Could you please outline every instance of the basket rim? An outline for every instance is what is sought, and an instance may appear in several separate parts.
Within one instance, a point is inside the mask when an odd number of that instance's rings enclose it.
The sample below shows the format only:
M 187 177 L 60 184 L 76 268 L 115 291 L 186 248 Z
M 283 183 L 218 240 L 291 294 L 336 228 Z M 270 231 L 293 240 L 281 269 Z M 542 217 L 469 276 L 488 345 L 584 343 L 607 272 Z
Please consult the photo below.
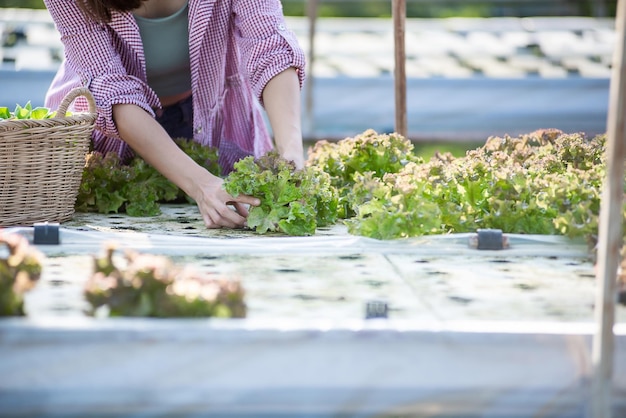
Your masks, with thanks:
M 47 118 L 49 119 L 20 119 L 0 120 L 0 133 L 31 128 L 53 128 L 56 126 L 69 126 L 83 124 L 94 124 L 98 114 L 85 112 L 71 115 L 73 116 Z
M 94 124 L 97 118 L 97 107 L 92 94 L 86 87 L 78 87 L 69 91 L 63 99 L 56 111 L 55 117 L 46 119 L 0 119 L 0 133 L 31 128 L 53 128 L 56 126 L 69 126 L 87 123 Z M 67 110 L 69 106 L 74 100 L 81 96 L 86 97 L 90 111 L 84 112 L 77 112 L 67 116 Z

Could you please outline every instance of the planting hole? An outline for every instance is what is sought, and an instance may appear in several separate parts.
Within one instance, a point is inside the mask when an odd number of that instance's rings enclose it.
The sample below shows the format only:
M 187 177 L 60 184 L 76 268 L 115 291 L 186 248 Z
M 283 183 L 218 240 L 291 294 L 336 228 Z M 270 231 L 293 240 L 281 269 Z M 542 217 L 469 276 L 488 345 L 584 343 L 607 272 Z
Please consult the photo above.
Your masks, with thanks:
M 370 286 L 375 288 L 379 288 L 385 285 L 386 283 L 382 281 L 374 280 L 364 280 L 363 283 Z
M 448 296 L 449 299 L 453 301 L 461 304 L 466 305 L 472 302 L 473 300 L 470 298 L 458 296 Z
M 301 271 L 299 269 L 285 268 L 281 268 L 274 270 L 279 273 L 297 273 Z
M 339 256 L 338 258 L 342 260 L 358 260 L 364 258 L 359 254 L 351 254 L 353 255 L 349 255 Z
M 300 294 L 296 294 L 292 296 L 294 297 L 293 298 L 305 301 L 310 301 L 320 299 L 317 297 L 312 295 Z
M 197 258 L 203 260 L 216 260 L 220 258 L 219 256 L 206 255 L 202 255 L 197 257 Z
M 62 286 L 63 285 L 68 283 L 64 280 L 54 279 L 49 281 L 50 285 L 56 287 Z

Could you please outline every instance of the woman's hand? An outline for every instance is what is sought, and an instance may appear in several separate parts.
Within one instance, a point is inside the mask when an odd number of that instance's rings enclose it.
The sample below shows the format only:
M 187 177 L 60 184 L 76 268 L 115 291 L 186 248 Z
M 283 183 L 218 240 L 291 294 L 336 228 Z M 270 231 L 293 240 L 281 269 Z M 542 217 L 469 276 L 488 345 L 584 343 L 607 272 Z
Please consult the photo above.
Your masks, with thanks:
M 245 226 L 249 206 L 258 206 L 260 203 L 259 199 L 244 195 L 233 197 L 222 188 L 223 180 L 208 173 L 206 177 L 199 180 L 195 186 L 196 190 L 191 197 L 194 198 L 202 215 L 205 225 L 209 228 L 219 228 L 223 227 L 234 228 L 240 228 Z
M 140 107 L 130 104 L 121 104 L 113 106 L 113 114 L 116 125 L 121 136 L 131 147 L 135 152 L 196 201 L 205 224 L 209 228 L 239 228 L 244 227 L 248 213 L 248 206 L 261 204 L 258 199 L 248 196 L 242 195 L 235 197 L 230 195 L 222 188 L 223 180 L 215 176 L 199 165 L 177 146 L 167 133 L 155 119 Z

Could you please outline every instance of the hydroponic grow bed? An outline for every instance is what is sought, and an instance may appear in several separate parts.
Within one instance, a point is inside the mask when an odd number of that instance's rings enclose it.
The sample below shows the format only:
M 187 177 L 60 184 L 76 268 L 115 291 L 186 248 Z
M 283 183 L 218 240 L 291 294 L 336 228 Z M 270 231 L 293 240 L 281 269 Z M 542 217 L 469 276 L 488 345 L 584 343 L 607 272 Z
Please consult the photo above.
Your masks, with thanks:
M 111 416 L 122 417 L 147 416 L 289 416 L 584 417 L 590 400 L 591 344 L 595 279 L 587 245 L 560 237 L 507 235 L 511 247 L 503 250 L 477 250 L 469 245 L 471 233 L 393 241 L 380 241 L 348 235 L 340 225 L 307 237 L 260 236 L 244 231 L 206 231 L 194 206 L 165 205 L 161 216 L 149 218 L 79 214 L 61 229 L 61 246 L 39 246 L 47 255 L 41 282 L 26 298 L 27 318 L 0 319 L 0 416 Z M 166 255 L 197 269 L 243 281 L 249 311 L 247 319 L 119 319 L 86 317 L 82 287 L 90 273 L 92 256 L 99 253 L 104 241 L 117 240 L 122 247 Z M 618 416 L 626 412 L 625 310 L 621 306 L 617 311 L 614 402 Z M 389 308 L 387 318 L 365 319 L 367 302 L 385 302 Z M 8 231 L 30 235 L 32 228 L 13 228 Z

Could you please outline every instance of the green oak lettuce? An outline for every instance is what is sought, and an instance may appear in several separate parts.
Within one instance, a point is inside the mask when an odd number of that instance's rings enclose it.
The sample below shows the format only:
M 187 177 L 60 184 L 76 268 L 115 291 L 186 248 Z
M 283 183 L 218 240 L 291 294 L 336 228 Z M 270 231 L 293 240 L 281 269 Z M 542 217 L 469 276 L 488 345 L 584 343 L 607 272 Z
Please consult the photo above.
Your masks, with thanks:
M 160 203 L 184 199 L 191 201 L 181 190 L 140 157 L 135 157 L 127 164 L 122 164 L 117 154 L 112 152 L 105 154 L 97 152 L 90 152 L 86 158 L 86 163 L 75 206 L 76 210 L 81 212 L 115 213 L 124 212 L 131 216 L 154 216 L 160 213 Z M 182 150 L 196 162 L 214 174 L 219 175 L 219 166 L 217 162 L 217 151 L 213 148 L 200 145 L 195 142 L 182 139 L 174 140 Z
M 247 221 L 248 227 L 261 234 L 276 232 L 299 236 L 314 234 L 317 227 L 327 226 L 336 222 L 338 198 L 336 189 L 331 185 L 330 176 L 321 170 L 309 167 L 297 171 L 293 163 L 282 158 L 274 150 L 259 158 L 247 157 L 235 163 L 234 170 L 225 178 L 224 187 L 227 192 L 234 196 L 242 194 L 257 197 L 262 202 L 259 206 L 251 207 Z
M 350 233 L 381 239 L 389 239 L 432 234 L 472 232 L 480 228 L 496 228 L 508 233 L 541 234 L 552 234 L 589 238 L 597 233 L 602 184 L 606 173 L 604 164 L 605 136 L 597 136 L 590 139 L 579 133 L 566 134 L 550 129 L 516 137 L 489 137 L 484 146 L 468 151 L 464 157 L 456 158 L 448 154 L 437 154 L 427 163 L 411 161 L 397 171 L 383 174 L 369 171 L 352 173 L 352 182 L 341 176 L 333 181 L 344 183 L 344 200 L 356 213 L 346 221 Z
M 331 142 L 324 140 L 319 141 L 309 151 L 307 165 L 322 170 L 330 175 L 332 184 L 338 190 L 339 196 L 338 217 L 343 218 L 348 218 L 355 214 L 355 210 L 347 196 L 355 181 L 354 177 L 370 171 L 375 178 L 381 178 L 388 173 L 397 173 L 410 162 L 424 162 L 421 158 L 416 156 L 413 151 L 414 147 L 410 140 L 396 133 L 388 134 L 380 134 L 373 130 L 369 129 L 358 135 L 335 142 Z

